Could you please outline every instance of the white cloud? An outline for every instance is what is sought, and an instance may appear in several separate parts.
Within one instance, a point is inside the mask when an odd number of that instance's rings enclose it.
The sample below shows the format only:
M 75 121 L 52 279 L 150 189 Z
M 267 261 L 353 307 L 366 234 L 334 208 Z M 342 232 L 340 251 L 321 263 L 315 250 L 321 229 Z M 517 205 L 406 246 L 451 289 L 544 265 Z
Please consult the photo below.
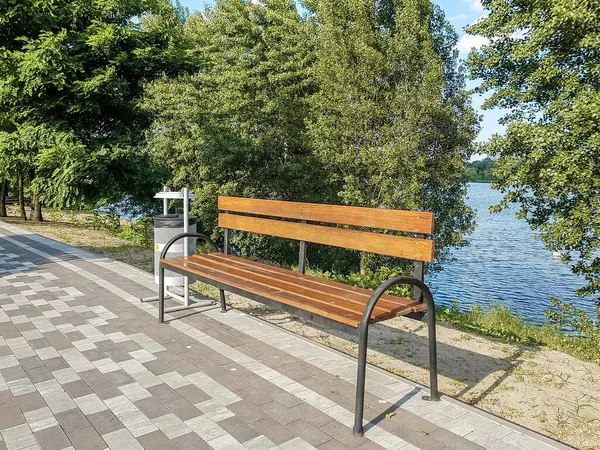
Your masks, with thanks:
M 489 44 L 489 39 L 483 36 L 476 35 L 464 34 L 460 39 L 456 46 L 460 53 L 468 53 L 472 49 L 478 49 L 485 45 Z
M 474 11 L 483 11 L 484 9 L 481 0 L 462 0 L 462 3 L 464 3 L 468 4 L 469 8 Z

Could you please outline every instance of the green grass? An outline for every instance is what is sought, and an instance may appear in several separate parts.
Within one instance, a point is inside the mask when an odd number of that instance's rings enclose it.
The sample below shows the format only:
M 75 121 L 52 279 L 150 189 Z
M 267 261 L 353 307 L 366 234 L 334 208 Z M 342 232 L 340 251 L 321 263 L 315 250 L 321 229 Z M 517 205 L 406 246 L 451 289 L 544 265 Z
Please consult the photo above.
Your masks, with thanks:
M 473 306 L 467 311 L 461 311 L 457 301 L 453 306 L 448 308 L 438 308 L 436 312 L 437 320 L 448 323 L 459 329 L 481 335 L 494 337 L 509 343 L 517 343 L 529 346 L 537 346 L 559 351 L 569 354 L 583 360 L 600 363 L 600 340 L 596 336 L 590 337 L 584 337 L 569 335 L 554 326 L 546 324 L 540 326 L 526 323 L 523 319 L 514 314 L 509 308 L 501 305 L 493 304 L 489 310 L 484 311 L 480 306 Z

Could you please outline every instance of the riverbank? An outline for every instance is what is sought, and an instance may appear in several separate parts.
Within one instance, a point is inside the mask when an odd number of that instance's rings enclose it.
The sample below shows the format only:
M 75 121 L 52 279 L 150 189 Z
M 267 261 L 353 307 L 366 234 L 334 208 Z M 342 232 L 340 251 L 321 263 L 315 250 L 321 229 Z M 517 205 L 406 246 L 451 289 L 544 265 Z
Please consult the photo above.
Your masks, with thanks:
M 441 390 L 445 393 L 507 419 L 582 449 L 600 449 L 600 366 L 551 349 L 525 337 L 507 317 L 497 317 L 494 323 L 470 323 L 467 317 L 444 315 L 439 316 L 465 329 L 472 327 L 478 333 L 495 334 L 499 337 L 484 336 L 443 324 L 438 329 L 440 380 Z M 114 236 L 104 229 L 94 229 L 85 215 L 46 213 L 47 223 L 22 222 L 14 216 L 3 220 L 33 232 L 130 264 L 147 271 L 153 270 L 153 250 L 121 237 Z M 398 318 L 373 326 L 370 336 L 369 362 L 419 383 L 427 383 L 426 325 L 408 319 Z M 241 297 L 230 295 L 229 302 L 235 307 L 272 323 L 351 355 L 356 355 L 357 347 L 354 336 L 338 333 L 278 312 Z M 504 319 L 504 336 L 493 329 Z M 202 288 L 206 294 L 215 295 L 211 289 Z

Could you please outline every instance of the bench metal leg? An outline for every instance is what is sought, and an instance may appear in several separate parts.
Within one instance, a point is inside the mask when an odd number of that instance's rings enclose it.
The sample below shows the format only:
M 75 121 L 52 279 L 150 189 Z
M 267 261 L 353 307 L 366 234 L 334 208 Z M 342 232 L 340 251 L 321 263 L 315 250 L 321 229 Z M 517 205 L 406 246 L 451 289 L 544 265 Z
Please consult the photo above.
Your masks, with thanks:
M 165 293 L 164 278 L 165 269 L 159 262 L 159 296 L 158 300 L 159 302 L 158 306 L 159 312 L 158 323 L 164 323 L 164 315 L 165 311 L 164 302 Z
M 357 374 L 356 393 L 355 414 L 355 418 L 353 430 L 354 435 L 360 436 L 364 435 L 363 428 L 364 400 L 366 369 L 367 350 L 368 330 L 368 321 L 363 325 L 362 323 L 359 329 L 359 342 L 358 361 Z
M 426 400 L 439 401 L 439 396 L 437 382 L 437 361 L 436 342 L 435 319 L 435 305 L 430 291 L 426 285 L 418 279 L 411 277 L 396 277 L 381 284 L 374 292 L 368 302 L 363 313 L 359 330 L 359 344 L 356 391 L 355 417 L 353 433 L 358 436 L 364 435 L 363 424 L 365 383 L 366 373 L 368 330 L 369 323 L 371 315 L 376 304 L 385 291 L 394 286 L 402 284 L 409 284 L 417 287 L 421 290 L 428 305 L 428 330 L 429 350 L 430 372 L 430 396 L 422 397 Z
M 225 293 L 223 289 L 221 289 L 219 290 L 220 296 L 221 308 L 221 312 L 223 313 L 227 312 L 227 307 L 225 299 Z

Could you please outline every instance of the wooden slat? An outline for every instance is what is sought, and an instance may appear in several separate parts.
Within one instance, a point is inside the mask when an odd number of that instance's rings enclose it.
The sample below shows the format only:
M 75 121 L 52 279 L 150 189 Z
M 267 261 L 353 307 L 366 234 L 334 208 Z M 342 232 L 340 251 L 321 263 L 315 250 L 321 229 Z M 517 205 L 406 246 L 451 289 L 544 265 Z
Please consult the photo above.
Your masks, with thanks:
M 433 213 L 345 206 L 307 203 L 219 196 L 218 201 L 219 210 L 233 212 L 302 220 L 327 223 L 409 232 L 429 235 L 433 233 L 434 225 L 434 217 Z
M 340 322 L 353 327 L 359 326 L 364 306 L 370 295 L 370 291 L 358 288 L 361 292 L 347 291 L 355 296 L 354 300 L 346 299 L 338 294 L 332 296 L 318 288 L 319 278 L 274 268 L 287 273 L 296 278 L 296 283 L 280 280 L 280 273 L 266 271 L 262 274 L 242 269 L 244 267 L 253 267 L 259 270 L 266 265 L 218 253 L 208 255 L 198 255 L 160 260 L 166 265 L 179 268 L 196 275 L 266 298 Z M 374 322 L 426 309 L 426 305 L 397 297 L 387 296 L 398 301 L 386 301 L 379 303 L 370 320 Z M 326 280 L 339 288 L 341 292 L 350 287 Z M 355 300 L 362 297 L 362 301 Z M 331 299 L 336 299 L 332 304 Z
M 268 285 L 241 280 L 233 276 L 214 270 L 197 267 L 192 263 L 178 258 L 173 260 L 160 260 L 166 265 L 183 269 L 192 274 L 194 274 L 243 290 L 243 291 L 263 297 L 321 316 L 355 327 L 359 325 L 361 317 L 355 313 L 343 310 L 332 305 L 326 308 L 319 302 L 314 302 L 306 298 L 274 288 Z
M 242 267 L 257 273 L 266 273 L 273 277 L 275 277 L 296 283 L 306 285 L 309 289 L 316 290 L 339 297 L 360 301 L 363 306 L 372 294 L 371 290 L 344 284 L 323 278 L 309 275 L 301 274 L 280 268 L 234 256 L 221 253 L 212 253 L 203 255 L 196 255 L 192 258 L 206 258 L 221 261 L 225 264 L 234 265 L 238 267 Z M 387 294 L 384 294 L 376 305 L 387 310 L 401 309 L 405 307 L 414 308 L 418 306 L 413 300 L 399 297 Z
M 243 283 L 249 282 L 259 285 L 277 289 L 279 291 L 286 292 L 301 298 L 305 301 L 309 301 L 325 311 L 332 307 L 336 309 L 358 315 L 362 315 L 364 307 L 364 302 L 362 303 L 333 296 L 329 296 L 324 293 L 317 290 L 312 290 L 298 284 L 282 281 L 275 278 L 263 275 L 259 275 L 248 271 L 244 271 L 232 265 L 220 265 L 205 258 L 187 258 L 188 267 L 199 271 L 208 270 L 235 277 Z M 394 317 L 392 312 L 380 307 L 372 313 L 374 319 L 381 320 Z
M 219 214 L 219 227 L 233 229 L 285 238 L 374 253 L 425 262 L 432 262 L 434 257 L 434 241 L 421 239 L 366 232 L 346 229 L 259 218 L 229 214 Z
M 205 255 L 193 255 L 187 260 L 199 266 L 222 271 L 248 280 L 265 283 L 277 288 L 319 301 L 326 305 L 334 304 L 345 310 L 362 314 L 369 296 L 359 293 L 354 293 L 350 291 L 338 290 L 321 286 L 312 282 L 312 277 L 306 277 L 302 279 L 295 277 L 295 272 L 291 272 L 291 277 L 285 278 L 271 273 L 258 270 L 254 267 L 248 266 L 218 258 L 212 258 Z M 402 304 L 387 302 L 378 302 L 374 311 L 373 317 L 385 316 L 388 318 L 396 316 L 396 312 L 406 309 L 406 303 Z

